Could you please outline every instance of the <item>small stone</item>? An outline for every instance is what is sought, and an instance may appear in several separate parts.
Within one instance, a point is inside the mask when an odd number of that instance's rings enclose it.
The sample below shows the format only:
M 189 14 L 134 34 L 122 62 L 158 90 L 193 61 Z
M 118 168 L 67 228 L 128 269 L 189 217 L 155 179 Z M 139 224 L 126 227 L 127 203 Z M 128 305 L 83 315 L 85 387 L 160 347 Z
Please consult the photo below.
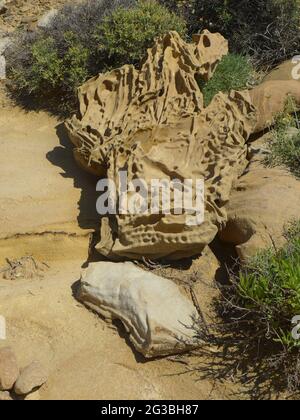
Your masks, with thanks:
M 24 24 L 31 24 L 32 22 L 36 22 L 37 20 L 38 19 L 34 16 L 27 16 L 23 17 L 21 22 Z
M 11 348 L 7 347 L 0 349 L 0 391 L 7 391 L 12 389 L 19 375 L 19 370 L 17 362 L 16 357 Z
M 42 365 L 37 361 L 35 361 L 23 369 L 15 385 L 14 390 L 17 395 L 26 395 L 30 393 L 34 390 L 40 387 L 47 381 L 48 377 Z
M 1 392 L 0 390 L 0 401 L 8 401 L 13 400 L 10 395 L 8 391 Z
M 57 16 L 58 12 L 58 10 L 56 9 L 52 9 L 44 14 L 40 19 L 38 22 L 37 26 L 40 28 L 48 28 L 51 24 L 52 20 Z
M 39 391 L 34 391 L 36 392 L 33 392 L 27 395 L 24 399 L 24 400 L 28 401 L 26 400 L 33 401 L 39 401 L 41 399 Z

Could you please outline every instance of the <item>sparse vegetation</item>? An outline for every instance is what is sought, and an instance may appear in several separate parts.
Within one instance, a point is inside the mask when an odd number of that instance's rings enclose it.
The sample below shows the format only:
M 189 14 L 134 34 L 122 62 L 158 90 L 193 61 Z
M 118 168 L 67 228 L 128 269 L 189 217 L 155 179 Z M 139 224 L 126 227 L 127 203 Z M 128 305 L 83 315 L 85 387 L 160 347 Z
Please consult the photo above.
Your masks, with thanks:
M 139 1 L 137 7 L 130 9 L 125 9 L 121 8 L 117 9 L 111 14 L 106 16 L 103 23 L 99 28 L 99 39 L 100 49 L 107 52 L 109 59 L 112 59 L 115 66 L 131 63 L 136 64 L 141 60 L 146 53 L 147 48 L 151 47 L 155 38 L 171 30 L 177 31 L 181 36 L 185 36 L 186 30 L 186 25 L 183 19 L 170 12 L 164 7 L 160 5 L 155 1 L 148 0 Z
M 164 4 L 183 15 L 187 20 L 190 35 L 205 28 L 222 33 L 230 42 L 231 52 L 251 55 L 255 63 L 265 67 L 274 65 L 299 53 L 300 37 L 300 4 L 298 0 L 203 0 L 178 1 L 174 0 L 159 0 Z
M 198 334 L 208 345 L 203 347 L 202 352 L 207 355 L 213 353 L 215 364 L 199 368 L 201 375 L 223 379 L 227 377 L 239 379 L 248 387 L 253 398 L 269 398 L 277 392 L 299 393 L 300 379 L 300 340 L 294 339 L 292 332 L 294 327 L 292 319 L 300 314 L 300 222 L 296 221 L 287 226 L 285 235 L 288 243 L 281 249 L 274 248 L 259 252 L 245 267 L 237 269 L 231 273 L 231 285 L 221 287 L 222 299 L 216 301 L 216 308 L 222 322 L 205 328 L 201 327 Z
M 280 115 L 278 117 L 273 130 L 273 139 L 269 146 L 270 150 L 270 154 L 266 158 L 266 164 L 272 166 L 286 166 L 295 176 L 300 178 L 300 122 L 293 99 L 289 98 L 285 111 Z

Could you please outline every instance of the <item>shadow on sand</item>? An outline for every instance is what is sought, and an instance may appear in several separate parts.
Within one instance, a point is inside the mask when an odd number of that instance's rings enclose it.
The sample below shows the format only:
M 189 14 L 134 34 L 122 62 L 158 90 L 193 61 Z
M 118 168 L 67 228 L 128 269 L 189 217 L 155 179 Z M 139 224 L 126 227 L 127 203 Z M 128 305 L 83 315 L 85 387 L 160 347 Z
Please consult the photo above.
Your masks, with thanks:
M 70 141 L 63 123 L 56 126 L 56 131 L 60 142 L 60 146 L 58 146 L 48 153 L 46 157 L 53 165 L 62 169 L 61 176 L 65 178 L 72 178 L 75 188 L 81 190 L 81 196 L 78 205 L 78 225 L 83 229 L 92 229 L 99 230 L 99 216 L 96 210 L 96 199 L 97 201 L 96 184 L 98 179 L 82 170 L 76 163 L 73 157 L 73 146 Z

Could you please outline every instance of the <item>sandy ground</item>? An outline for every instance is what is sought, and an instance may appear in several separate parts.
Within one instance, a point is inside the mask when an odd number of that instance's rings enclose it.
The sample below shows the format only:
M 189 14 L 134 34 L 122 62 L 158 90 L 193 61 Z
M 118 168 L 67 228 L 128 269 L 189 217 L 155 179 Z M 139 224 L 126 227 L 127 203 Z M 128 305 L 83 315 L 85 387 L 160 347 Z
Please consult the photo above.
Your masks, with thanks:
M 38 259 L 55 260 L 60 258 L 67 259 L 69 250 L 71 258 L 86 258 L 90 232 L 97 227 L 98 221 L 95 208 L 88 203 L 95 202 L 95 179 L 86 174 L 78 168 L 73 159 L 71 147 L 60 122 L 44 113 L 27 113 L 17 108 L 1 108 L 0 117 L 0 164 L 1 168 L 0 181 L 0 265 L 6 257 L 17 258 L 29 253 Z
M 80 261 L 64 261 L 64 263 L 53 264 L 44 279 L 32 281 L 21 281 L 10 283 L 4 280 L 0 281 L 0 294 L 1 312 L 7 319 L 8 338 L 6 344 L 11 344 L 15 350 L 21 366 L 28 364 L 34 359 L 40 360 L 49 370 L 49 380 L 41 391 L 42 399 L 192 399 L 226 398 L 225 394 L 230 392 L 223 385 L 222 389 L 214 388 L 213 384 L 206 381 L 197 381 L 197 375 L 179 375 L 182 370 L 181 366 L 165 359 L 146 362 L 132 350 L 122 331 L 118 332 L 115 328 L 107 324 L 96 315 L 85 308 L 73 298 L 72 289 L 80 274 Z
M 32 254 L 37 260 L 46 262 L 50 267 L 43 278 L 17 280 L 13 281 L 0 279 L 0 312 L 7 320 L 7 340 L 0 342 L 0 346 L 12 345 L 15 350 L 21 367 L 36 359 L 40 360 L 49 370 L 49 380 L 41 391 L 41 398 L 48 399 L 188 399 L 230 398 L 231 389 L 224 386 L 218 388 L 210 381 L 199 381 L 196 375 L 179 375 L 183 367 L 166 359 L 147 362 L 132 349 L 123 330 L 109 325 L 77 302 L 73 295 L 82 267 L 88 256 L 89 234 L 98 222 L 93 209 L 95 180 L 77 168 L 72 157 L 72 151 L 62 129 L 60 122 L 44 113 L 27 113 L 17 108 L 6 106 L 0 112 L 0 268 L 4 263 L 6 257 L 13 259 Z

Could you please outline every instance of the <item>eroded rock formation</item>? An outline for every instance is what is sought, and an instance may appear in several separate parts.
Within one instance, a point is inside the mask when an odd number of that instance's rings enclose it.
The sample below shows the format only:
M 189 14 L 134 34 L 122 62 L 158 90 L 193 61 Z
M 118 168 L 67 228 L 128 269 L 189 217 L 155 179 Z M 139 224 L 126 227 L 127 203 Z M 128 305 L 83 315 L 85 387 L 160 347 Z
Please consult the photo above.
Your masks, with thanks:
M 125 66 L 109 73 L 95 77 L 82 86 L 79 91 L 80 107 L 79 115 L 66 123 L 70 137 L 75 146 L 75 156 L 78 163 L 86 169 L 100 176 L 107 176 L 118 184 L 118 172 L 123 169 L 128 172 L 128 181 L 141 178 L 149 185 L 150 179 L 203 179 L 205 183 L 205 223 L 190 227 L 186 222 L 186 215 L 165 214 L 155 215 L 119 215 L 102 220 L 101 242 L 97 247 L 99 252 L 111 258 L 118 256 L 138 259 L 146 256 L 154 259 L 165 257 L 176 259 L 196 254 L 212 241 L 227 219 L 225 208 L 233 184 L 245 169 L 247 149 L 246 142 L 256 123 L 256 114 L 247 91 L 216 95 L 209 107 L 203 108 L 203 97 L 196 78 L 209 80 L 221 58 L 228 53 L 227 41 L 220 35 L 205 31 L 200 35 L 195 36 L 192 44 L 186 44 L 177 33 L 172 32 L 157 40 L 139 71 L 132 66 Z
M 80 113 L 66 123 L 70 137 L 75 146 L 75 158 L 82 167 L 99 176 L 109 177 L 119 189 L 119 171 L 127 171 L 128 183 L 143 178 L 149 192 L 152 179 L 172 181 L 191 179 L 194 185 L 192 195 L 194 200 L 196 196 L 195 186 L 197 178 L 205 181 L 205 205 L 204 224 L 187 224 L 187 213 L 177 214 L 175 200 L 171 201 L 171 211 L 168 215 L 160 206 L 160 215 L 149 211 L 144 214 L 119 214 L 101 219 L 101 241 L 95 248 L 102 254 L 112 259 L 122 257 L 141 259 L 145 257 L 156 259 L 162 258 L 177 259 L 198 254 L 211 242 L 220 230 L 225 236 L 232 225 L 230 220 L 226 231 L 227 207 L 233 215 L 235 205 L 228 205 L 230 193 L 249 163 L 247 159 L 247 142 L 251 134 L 259 132 L 271 126 L 277 114 L 284 110 L 288 96 L 292 96 L 300 107 L 300 95 L 299 82 L 294 80 L 266 81 L 250 91 L 220 93 L 215 96 L 209 106 L 205 108 L 198 78 L 206 81 L 211 78 L 220 60 L 228 51 L 227 41 L 220 35 L 205 31 L 200 35 L 195 36 L 191 44 L 185 43 L 174 31 L 158 39 L 142 64 L 140 70 L 128 65 L 92 79 L 79 89 Z M 266 183 L 257 182 L 248 175 L 249 183 L 264 194 L 269 191 Z M 281 175 L 274 172 L 280 184 Z M 275 205 L 272 200 L 268 212 Z

